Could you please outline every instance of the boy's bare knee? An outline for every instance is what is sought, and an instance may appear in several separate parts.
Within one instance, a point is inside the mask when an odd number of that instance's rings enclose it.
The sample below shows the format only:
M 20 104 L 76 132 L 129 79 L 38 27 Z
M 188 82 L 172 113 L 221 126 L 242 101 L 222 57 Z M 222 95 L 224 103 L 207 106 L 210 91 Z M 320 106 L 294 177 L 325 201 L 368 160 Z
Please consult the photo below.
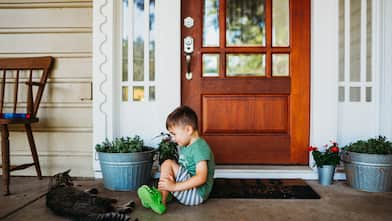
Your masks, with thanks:
M 168 178 L 169 178 L 174 181 L 175 179 L 176 174 L 178 170 L 179 166 L 175 160 L 170 160 L 168 159 L 163 162 L 160 167 L 161 173 L 161 177 L 163 174 L 163 177 Z
M 161 165 L 161 169 L 163 167 L 170 167 L 170 169 L 173 165 L 177 164 L 176 161 L 169 159 L 165 160 Z

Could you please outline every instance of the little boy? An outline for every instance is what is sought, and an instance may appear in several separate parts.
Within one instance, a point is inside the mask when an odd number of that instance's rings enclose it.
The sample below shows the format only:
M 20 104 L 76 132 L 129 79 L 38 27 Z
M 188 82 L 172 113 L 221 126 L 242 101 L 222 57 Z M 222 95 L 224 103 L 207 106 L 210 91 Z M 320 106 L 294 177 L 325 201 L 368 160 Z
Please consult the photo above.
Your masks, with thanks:
M 178 164 L 173 160 L 167 160 L 162 163 L 161 168 L 160 179 L 158 185 L 158 189 L 144 185 L 138 189 L 138 195 L 141 200 L 143 207 L 150 208 L 156 213 L 161 214 L 166 211 L 166 203 L 170 194 L 176 198 L 181 204 L 194 206 L 202 203 L 207 200 L 213 185 L 213 179 L 215 167 L 215 163 L 213 154 L 210 148 L 204 139 L 199 136 L 197 115 L 192 109 L 186 106 L 180 106 L 170 113 L 166 121 L 166 127 L 171 134 L 173 139 L 180 147 Z

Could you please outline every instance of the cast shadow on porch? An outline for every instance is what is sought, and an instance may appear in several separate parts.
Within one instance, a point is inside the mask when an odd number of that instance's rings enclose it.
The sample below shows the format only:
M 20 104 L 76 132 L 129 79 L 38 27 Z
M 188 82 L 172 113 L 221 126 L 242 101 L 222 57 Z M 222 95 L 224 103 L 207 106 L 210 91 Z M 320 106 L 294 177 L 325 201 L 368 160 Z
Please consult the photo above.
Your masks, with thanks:
M 302 220 L 362 220 L 383 221 L 389 220 L 392 215 L 392 211 L 390 207 L 392 204 L 392 193 L 368 193 L 355 190 L 347 186 L 344 181 L 339 181 L 330 186 L 326 187 L 320 185 L 315 181 L 306 181 L 322 198 L 313 200 L 309 199 L 282 199 L 211 199 L 202 205 L 195 207 L 191 207 L 183 206 L 175 202 L 168 204 L 168 212 L 161 216 L 154 213 L 150 210 L 141 207 L 140 202 L 137 197 L 135 192 L 117 192 L 104 190 L 102 180 L 96 179 L 77 178 L 75 184 L 78 188 L 85 189 L 92 187 L 97 187 L 100 191 L 100 195 L 118 199 L 118 203 L 122 204 L 130 200 L 135 200 L 137 204 L 135 211 L 129 215 L 133 218 L 137 218 L 142 221 L 159 220 L 165 221 L 168 220 L 226 220 Z M 45 207 L 45 196 L 48 186 L 48 177 L 41 180 L 36 179 L 36 177 L 12 177 L 13 187 L 13 194 L 9 196 L 0 196 L 0 220 L 18 221 L 21 220 L 47 220 L 60 221 L 68 219 L 56 216 L 49 210 Z

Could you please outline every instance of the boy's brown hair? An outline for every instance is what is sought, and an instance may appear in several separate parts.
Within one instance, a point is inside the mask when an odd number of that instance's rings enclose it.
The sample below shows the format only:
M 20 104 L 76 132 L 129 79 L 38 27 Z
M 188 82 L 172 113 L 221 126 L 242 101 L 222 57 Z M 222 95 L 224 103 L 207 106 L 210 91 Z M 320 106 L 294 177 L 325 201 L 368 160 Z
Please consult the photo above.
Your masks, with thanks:
M 194 131 L 198 131 L 198 121 L 197 114 L 189 107 L 184 105 L 179 107 L 178 107 L 168 115 L 166 122 L 166 128 L 168 129 L 173 127 L 182 125 L 184 126 L 188 125 L 191 126 Z

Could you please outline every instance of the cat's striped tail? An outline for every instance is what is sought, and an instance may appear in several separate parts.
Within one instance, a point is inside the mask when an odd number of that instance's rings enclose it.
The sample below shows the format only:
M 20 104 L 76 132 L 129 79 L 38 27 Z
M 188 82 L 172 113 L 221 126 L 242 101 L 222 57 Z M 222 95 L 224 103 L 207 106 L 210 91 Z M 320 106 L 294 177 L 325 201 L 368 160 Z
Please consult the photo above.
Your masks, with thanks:
M 114 212 L 110 212 L 112 213 L 107 213 L 99 214 L 89 215 L 88 218 L 89 221 L 131 221 L 130 217 L 125 214 L 116 213 Z

